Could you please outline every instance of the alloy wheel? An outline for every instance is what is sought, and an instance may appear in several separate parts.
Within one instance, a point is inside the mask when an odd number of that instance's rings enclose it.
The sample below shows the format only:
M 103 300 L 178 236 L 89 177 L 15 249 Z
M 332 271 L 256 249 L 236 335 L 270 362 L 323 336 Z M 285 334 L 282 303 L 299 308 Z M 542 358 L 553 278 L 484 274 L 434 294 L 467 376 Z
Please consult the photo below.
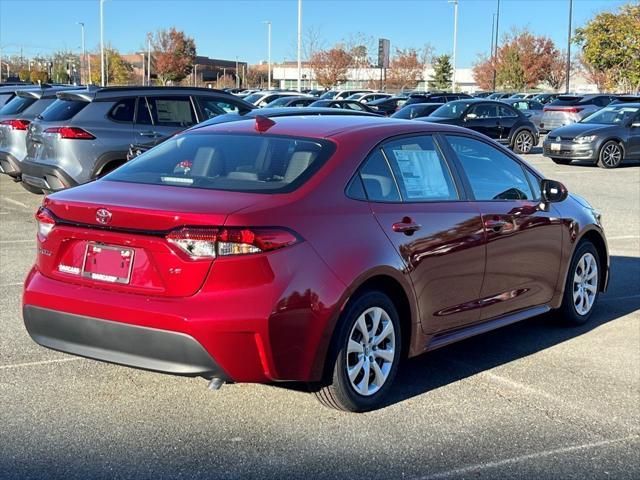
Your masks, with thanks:
M 590 252 L 586 252 L 577 263 L 574 273 L 573 286 L 573 298 L 575 310 L 578 314 L 583 316 L 588 314 L 591 310 L 594 304 L 598 287 L 598 266 L 595 258 Z
M 622 151 L 619 145 L 612 142 L 605 145 L 601 153 L 601 161 L 604 166 L 610 168 L 615 167 L 621 162 L 622 158 Z
M 359 394 L 365 396 L 370 396 L 376 393 L 384 384 L 387 379 L 392 368 L 395 356 L 396 340 L 395 329 L 392 321 L 387 312 L 382 307 L 371 307 L 365 311 L 358 317 L 351 330 L 348 341 L 346 360 L 346 372 L 352 388 Z
M 533 146 L 533 137 L 528 131 L 524 131 L 519 133 L 516 137 L 515 142 L 516 150 L 521 153 L 529 153 Z

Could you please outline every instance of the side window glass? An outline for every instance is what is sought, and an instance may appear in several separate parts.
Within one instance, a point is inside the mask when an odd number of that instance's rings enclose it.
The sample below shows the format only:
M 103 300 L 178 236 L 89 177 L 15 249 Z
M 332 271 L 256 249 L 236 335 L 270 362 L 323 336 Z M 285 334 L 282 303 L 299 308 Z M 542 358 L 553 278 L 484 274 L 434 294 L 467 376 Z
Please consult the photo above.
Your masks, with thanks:
M 533 190 L 533 199 L 537 200 L 541 199 L 540 179 L 528 170 L 526 168 L 525 171 L 526 175 L 529 180 L 531 187 Z
M 123 122 L 132 123 L 134 118 L 135 102 L 135 98 L 127 98 L 117 102 L 113 107 L 109 113 L 108 117 L 117 122 Z
M 212 98 L 202 97 L 198 97 L 198 101 L 204 117 L 203 120 L 205 120 L 220 115 L 228 113 L 238 113 L 239 110 L 237 106 L 223 101 Z
M 136 116 L 136 124 L 148 125 L 152 125 L 151 115 L 145 98 L 141 96 L 138 100 L 138 106 Z
M 523 169 L 520 164 L 496 148 L 477 140 L 462 136 L 446 135 L 448 141 L 460 161 L 473 190 L 474 195 L 477 200 L 533 200 L 534 196 L 527 180 Z
M 387 163 L 380 150 L 376 150 L 370 156 L 360 170 L 360 175 L 368 199 L 373 202 L 400 202 L 400 196 L 395 181 Z
M 383 149 L 396 177 L 404 202 L 440 201 L 457 200 L 458 196 L 453 179 L 446 162 L 431 136 L 416 136 L 393 141 L 386 144 Z
M 195 116 L 189 96 L 185 97 L 180 96 L 172 97 L 166 97 L 147 97 L 148 104 L 150 109 L 153 121 L 155 125 L 184 128 L 192 125 L 196 123 Z
M 469 113 L 473 113 L 477 116 L 475 117 L 481 119 L 484 118 L 493 118 L 497 117 L 497 109 L 496 105 L 490 104 L 481 104 L 479 105 L 473 106 Z
M 517 117 L 517 113 L 512 109 L 508 107 L 504 106 L 499 106 L 498 108 L 499 116 L 502 117 Z M 526 107 L 526 103 L 522 102 L 525 105 Z

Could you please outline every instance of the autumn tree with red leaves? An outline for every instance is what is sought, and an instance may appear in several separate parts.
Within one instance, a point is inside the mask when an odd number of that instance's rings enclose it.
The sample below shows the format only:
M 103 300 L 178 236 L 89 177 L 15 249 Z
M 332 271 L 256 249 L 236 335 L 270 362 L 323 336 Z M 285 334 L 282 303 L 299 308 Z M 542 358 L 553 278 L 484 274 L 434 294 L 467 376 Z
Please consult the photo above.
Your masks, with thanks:
M 188 76 L 192 71 L 196 53 L 196 46 L 193 38 L 186 36 L 184 32 L 178 31 L 173 27 L 168 30 L 159 30 L 152 37 L 152 44 L 154 48 L 153 58 L 156 74 L 161 83 L 165 86 L 168 82 L 172 82 L 178 83 Z
M 388 89 L 395 90 L 414 89 L 422 79 L 425 66 L 421 59 L 417 50 L 413 49 L 396 49 L 395 54 L 391 60 L 387 72 L 386 85 Z
M 352 55 L 341 46 L 336 46 L 328 50 L 320 50 L 313 53 L 310 58 L 309 63 L 318 84 L 326 88 L 331 88 L 346 81 L 349 67 L 353 64 L 353 60 Z

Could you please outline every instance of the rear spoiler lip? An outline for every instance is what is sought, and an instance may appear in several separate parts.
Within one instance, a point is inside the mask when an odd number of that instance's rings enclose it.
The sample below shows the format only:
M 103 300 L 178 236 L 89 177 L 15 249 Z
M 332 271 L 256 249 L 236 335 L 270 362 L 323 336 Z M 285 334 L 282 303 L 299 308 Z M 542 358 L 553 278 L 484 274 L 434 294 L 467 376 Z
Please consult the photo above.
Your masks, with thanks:
M 29 98 L 27 97 L 38 99 L 42 98 L 45 94 L 46 93 L 42 90 L 18 90 L 20 91 L 16 91 L 16 96 L 19 96 L 25 98 Z
M 61 91 L 56 93 L 56 98 L 63 100 L 72 100 L 85 102 L 90 103 L 95 99 L 95 91 L 87 90 L 75 90 L 73 91 Z

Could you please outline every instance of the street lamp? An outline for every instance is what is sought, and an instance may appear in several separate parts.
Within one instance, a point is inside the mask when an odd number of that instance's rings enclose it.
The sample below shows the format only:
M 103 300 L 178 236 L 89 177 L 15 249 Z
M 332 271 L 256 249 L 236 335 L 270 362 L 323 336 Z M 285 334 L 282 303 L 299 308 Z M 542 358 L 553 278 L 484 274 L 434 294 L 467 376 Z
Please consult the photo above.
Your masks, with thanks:
M 456 60 L 457 38 L 457 33 L 458 11 L 458 0 L 447 0 L 451 3 L 453 3 L 454 7 L 454 27 L 453 48 L 452 63 L 453 63 L 452 86 L 452 91 L 455 92 L 456 88 Z
M 100 0 L 100 39 L 101 61 L 101 86 L 106 86 L 105 67 L 105 63 L 104 40 L 104 17 L 103 12 L 104 0 Z
M 264 21 L 261 23 L 267 24 L 268 30 L 268 90 L 271 90 L 271 74 L 272 76 L 271 67 L 271 31 L 272 25 L 270 21 Z
M 236 88 L 239 88 L 240 85 L 239 84 L 238 65 L 238 56 L 236 56 L 235 69 L 236 84 Z
M 297 90 L 301 93 L 301 82 L 302 78 L 301 69 L 301 46 L 302 14 L 302 0 L 298 0 L 298 7 L 297 44 Z
M 566 77 L 565 81 L 566 85 L 566 93 L 568 94 L 570 90 L 570 72 L 571 44 L 572 22 L 572 0 L 569 0 L 569 7 L 568 30 L 567 48 L 566 71 Z
M 493 62 L 493 89 L 495 92 L 496 86 L 496 81 L 497 71 L 496 67 L 497 59 L 498 48 L 499 30 L 499 20 L 500 4 L 500 0 L 497 0 L 496 22 L 495 35 L 494 49 L 493 56 L 494 61 Z
M 77 25 L 80 25 L 81 29 L 81 47 L 82 51 L 81 70 L 81 83 L 83 83 L 84 76 L 87 62 L 85 46 L 85 22 L 76 22 Z M 90 83 L 90 78 L 89 81 Z

